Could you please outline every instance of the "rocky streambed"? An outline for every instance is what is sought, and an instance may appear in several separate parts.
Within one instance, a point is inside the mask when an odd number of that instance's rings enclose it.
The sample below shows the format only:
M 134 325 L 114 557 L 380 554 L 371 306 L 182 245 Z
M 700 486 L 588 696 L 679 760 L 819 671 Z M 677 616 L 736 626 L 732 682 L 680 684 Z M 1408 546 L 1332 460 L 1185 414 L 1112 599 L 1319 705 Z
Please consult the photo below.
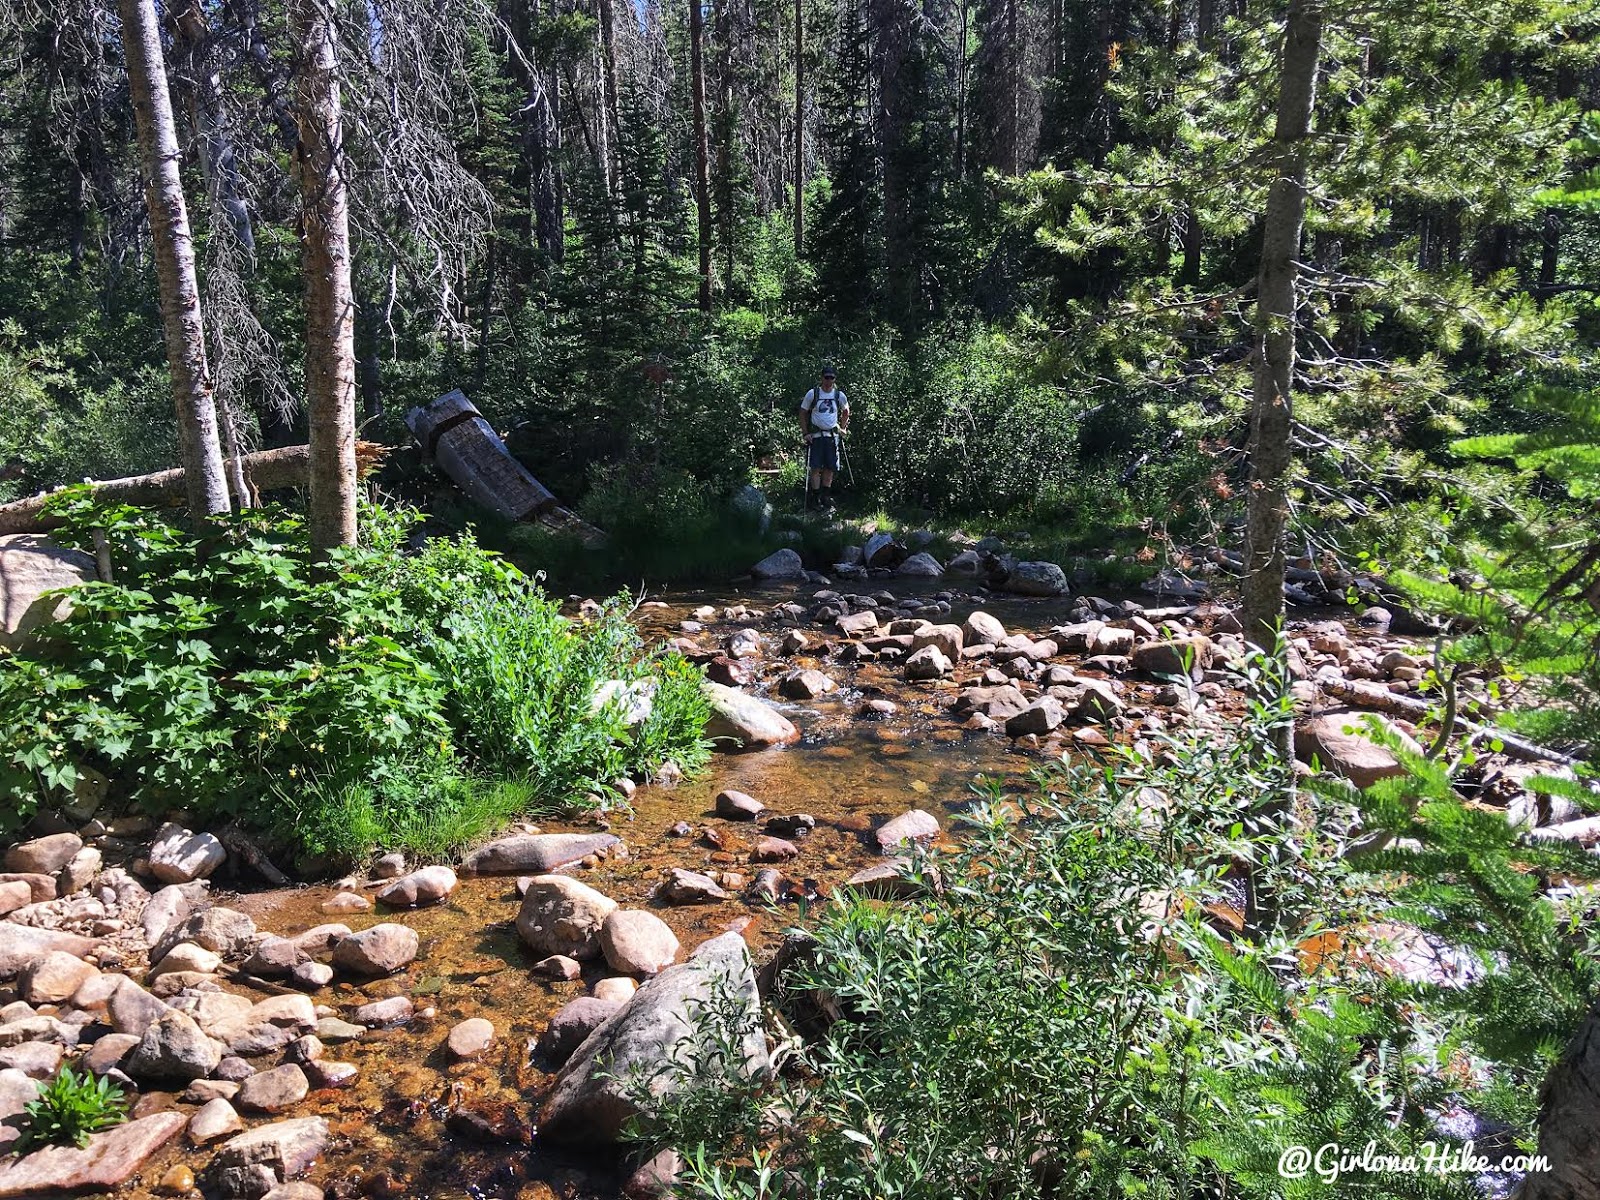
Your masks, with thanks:
M 95 1137 L 86 1151 L 46 1150 L 0 1162 L 0 1198 L 121 1187 L 125 1194 L 224 1197 L 599 1197 L 648 1193 L 663 1164 L 633 1163 L 616 1137 L 629 1108 L 598 1063 L 658 1058 L 711 986 L 733 990 L 759 1019 L 756 969 L 817 903 L 848 887 L 891 901 L 899 885 L 895 862 L 912 841 L 952 850 L 972 783 L 988 777 L 1021 791 L 1031 770 L 1056 756 L 1094 754 L 1186 728 L 1223 736 L 1240 709 L 1237 624 L 1226 607 L 1151 606 L 1100 596 L 1024 600 L 905 588 L 853 593 L 808 585 L 758 593 L 682 596 L 641 606 L 639 623 L 704 665 L 718 696 L 712 732 L 725 749 L 704 779 L 638 781 L 629 808 L 573 823 L 517 827 L 455 863 L 415 863 L 387 854 L 356 877 L 296 887 L 249 890 L 249 857 L 181 824 L 64 819 L 6 853 L 0 903 L 0 1143 L 15 1140 L 21 1106 L 62 1061 L 115 1077 L 136 1097 L 132 1122 Z M 1415 649 L 1370 612 L 1365 621 L 1317 620 L 1295 628 L 1300 754 L 1364 783 L 1396 769 L 1391 755 L 1347 731 L 1351 721 L 1322 692 L 1336 681 L 1406 698 L 1423 676 Z M 1527 823 L 1557 825 L 1565 814 L 1539 810 L 1520 789 L 1515 764 L 1487 764 L 1481 793 Z M 752 1035 L 744 1050 L 749 1071 L 766 1069 L 765 1037 Z

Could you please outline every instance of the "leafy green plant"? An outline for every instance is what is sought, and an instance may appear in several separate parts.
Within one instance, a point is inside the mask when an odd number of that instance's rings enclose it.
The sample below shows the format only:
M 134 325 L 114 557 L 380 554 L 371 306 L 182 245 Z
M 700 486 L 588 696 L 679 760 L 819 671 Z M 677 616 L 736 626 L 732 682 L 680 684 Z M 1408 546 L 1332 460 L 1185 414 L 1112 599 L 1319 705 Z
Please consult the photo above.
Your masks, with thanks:
M 86 1146 L 93 1133 L 123 1122 L 127 1117 L 127 1099 L 122 1089 L 106 1076 L 95 1077 L 89 1072 L 79 1073 L 64 1065 L 51 1080 L 39 1084 L 39 1097 L 24 1106 L 23 1131 L 14 1148 L 17 1154 L 45 1145 Z

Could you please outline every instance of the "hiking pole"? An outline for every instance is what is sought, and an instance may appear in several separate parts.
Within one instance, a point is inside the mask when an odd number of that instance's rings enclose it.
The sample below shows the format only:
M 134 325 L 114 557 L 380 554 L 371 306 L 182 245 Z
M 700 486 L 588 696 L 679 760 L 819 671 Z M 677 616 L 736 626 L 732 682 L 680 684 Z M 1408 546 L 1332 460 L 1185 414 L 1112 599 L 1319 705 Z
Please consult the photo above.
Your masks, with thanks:
M 849 481 L 851 489 L 855 491 L 856 483 L 853 471 L 853 467 L 850 462 L 847 449 L 847 440 L 845 433 L 841 431 L 838 438 L 841 456 Z
M 802 443 L 802 462 L 805 484 L 805 490 L 804 511 L 809 512 L 810 508 L 809 500 L 810 480 L 811 471 L 810 466 L 810 434 L 803 434 Z

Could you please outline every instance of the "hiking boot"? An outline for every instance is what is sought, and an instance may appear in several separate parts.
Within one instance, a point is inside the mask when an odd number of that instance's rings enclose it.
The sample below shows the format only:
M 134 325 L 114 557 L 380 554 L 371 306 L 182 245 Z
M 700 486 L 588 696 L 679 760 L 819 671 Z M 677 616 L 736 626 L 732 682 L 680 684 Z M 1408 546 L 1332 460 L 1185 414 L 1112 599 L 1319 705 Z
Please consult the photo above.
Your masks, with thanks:
M 820 493 L 820 500 L 819 507 L 820 511 L 829 512 L 834 511 L 835 507 L 830 488 L 823 488 Z

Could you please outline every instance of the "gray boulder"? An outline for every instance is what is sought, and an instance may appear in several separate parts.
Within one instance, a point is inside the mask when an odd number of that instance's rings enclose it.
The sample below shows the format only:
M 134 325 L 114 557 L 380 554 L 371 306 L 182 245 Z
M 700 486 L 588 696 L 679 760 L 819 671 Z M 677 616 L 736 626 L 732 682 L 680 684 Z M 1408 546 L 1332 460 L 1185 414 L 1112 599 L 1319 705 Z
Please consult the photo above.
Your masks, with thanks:
M 546 874 L 595 854 L 599 854 L 618 844 L 621 839 L 609 833 L 578 834 L 513 835 L 495 840 L 470 853 L 462 865 L 462 872 L 470 874 Z
M 668 968 L 642 986 L 627 1005 L 592 1032 L 561 1071 L 537 1120 L 541 1137 L 557 1143 L 608 1147 L 619 1142 L 638 1110 L 630 1095 L 629 1081 L 636 1081 L 654 1097 L 667 1097 L 694 1083 L 716 1085 L 718 1079 L 691 1079 L 695 1059 L 691 1052 L 696 1035 L 707 1038 L 715 1032 L 703 1026 L 713 1012 L 734 1014 L 734 1027 L 719 1033 L 738 1048 L 739 1061 L 725 1064 L 725 1070 L 744 1078 L 764 1078 L 772 1071 L 755 975 L 746 944 L 737 933 L 727 933 L 702 944 L 685 963 Z
M 1004 584 L 1004 589 L 1015 594 L 1033 596 L 1055 596 L 1067 594 L 1068 582 L 1063 568 L 1054 563 L 1039 561 L 1018 562 L 1008 574 Z
M 86 553 L 57 546 L 38 534 L 0 535 L 0 645 L 15 647 L 23 643 L 33 631 L 69 614 L 72 606 L 66 597 L 46 594 L 93 581 L 98 577 L 94 559 Z
M 754 565 L 749 573 L 758 581 L 799 581 L 805 579 L 806 574 L 803 562 L 798 552 L 790 548 L 785 547 L 774 552 Z
M 729 687 L 708 682 L 703 686 L 711 703 L 712 713 L 705 727 L 705 736 L 721 750 L 740 750 L 785 745 L 800 739 L 799 730 L 782 713 L 760 699 Z
M 203 1032 L 198 1024 L 186 1013 L 170 1009 L 146 1029 L 139 1043 L 122 1061 L 122 1069 L 135 1079 L 151 1082 L 172 1082 L 184 1084 L 207 1077 L 216 1069 L 222 1058 L 222 1047 Z
M 945 570 L 932 555 L 924 551 L 912 555 L 899 565 L 896 572 L 899 576 L 929 578 L 941 577 Z

